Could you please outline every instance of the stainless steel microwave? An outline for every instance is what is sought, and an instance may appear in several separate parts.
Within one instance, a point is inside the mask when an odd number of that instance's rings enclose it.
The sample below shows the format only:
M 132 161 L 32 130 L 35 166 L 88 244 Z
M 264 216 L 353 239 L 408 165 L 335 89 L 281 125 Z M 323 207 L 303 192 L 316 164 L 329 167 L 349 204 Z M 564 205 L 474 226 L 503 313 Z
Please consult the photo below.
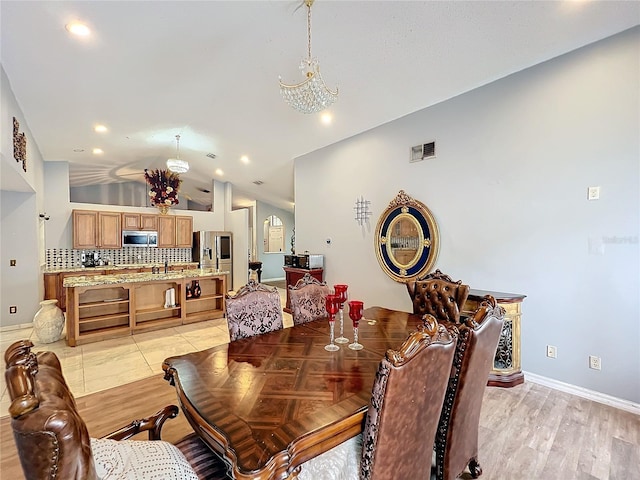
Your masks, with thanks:
M 158 247 L 158 236 L 157 232 L 149 231 L 123 231 L 122 236 L 122 247 Z

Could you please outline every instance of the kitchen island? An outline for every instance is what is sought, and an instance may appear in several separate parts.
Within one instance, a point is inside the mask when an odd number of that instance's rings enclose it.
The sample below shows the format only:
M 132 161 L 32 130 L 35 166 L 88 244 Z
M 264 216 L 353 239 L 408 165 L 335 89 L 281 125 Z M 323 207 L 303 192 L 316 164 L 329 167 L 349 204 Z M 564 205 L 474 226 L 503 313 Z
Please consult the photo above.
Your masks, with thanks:
M 66 277 L 63 284 L 66 294 L 67 311 L 66 316 L 67 344 L 73 346 L 148 331 L 172 327 L 190 323 L 220 318 L 225 314 L 226 272 L 214 269 L 193 269 L 180 272 L 176 271 L 164 273 L 133 273 L 98 275 L 83 275 Z M 187 297 L 187 287 L 194 287 L 197 281 L 200 291 L 200 295 Z M 173 289 L 174 295 L 166 294 Z M 174 303 L 169 302 L 170 297 Z

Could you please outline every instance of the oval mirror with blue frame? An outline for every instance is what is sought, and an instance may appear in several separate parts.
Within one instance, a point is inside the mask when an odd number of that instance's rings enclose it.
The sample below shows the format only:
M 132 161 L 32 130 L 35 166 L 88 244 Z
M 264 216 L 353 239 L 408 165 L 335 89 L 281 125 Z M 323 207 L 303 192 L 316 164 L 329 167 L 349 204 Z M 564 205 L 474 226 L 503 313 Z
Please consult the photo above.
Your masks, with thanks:
M 376 254 L 381 267 L 385 273 L 397 282 L 407 282 L 429 272 L 435 263 L 439 248 L 439 232 L 433 215 L 425 205 L 411 197 L 401 190 L 380 217 L 376 229 L 375 242 Z

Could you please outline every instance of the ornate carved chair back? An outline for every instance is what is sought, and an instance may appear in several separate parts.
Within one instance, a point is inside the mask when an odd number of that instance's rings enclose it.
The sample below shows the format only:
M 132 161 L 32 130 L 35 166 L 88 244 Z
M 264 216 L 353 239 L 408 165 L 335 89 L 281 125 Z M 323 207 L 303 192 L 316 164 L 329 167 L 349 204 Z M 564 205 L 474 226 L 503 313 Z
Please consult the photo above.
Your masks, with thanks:
M 468 465 L 473 479 L 482 473 L 478 460 L 478 429 L 483 395 L 493 363 L 504 319 L 504 309 L 498 305 L 493 297 L 486 295 L 472 318 L 468 318 L 463 325 L 443 324 L 458 337 L 456 351 L 436 437 L 436 479 L 454 480 Z
M 10 401 L 9 410 L 14 437 L 23 471 L 27 480 L 94 480 L 98 478 L 149 478 L 161 471 L 165 480 L 196 480 L 200 477 L 221 480 L 227 478 L 225 464 L 211 453 L 202 451 L 199 458 L 200 465 L 194 468 L 176 446 L 160 440 L 161 429 L 166 420 L 178 415 L 178 407 L 170 405 L 149 418 L 137 420 L 101 439 L 90 438 L 86 425 L 78 412 L 74 398 L 64 378 L 59 360 L 53 352 L 31 353 L 32 343 L 26 339 L 11 345 L 5 352 L 5 376 Z M 129 437 L 148 430 L 149 441 L 126 441 Z M 194 451 L 193 439 L 187 436 L 182 442 L 186 448 Z
M 233 295 L 226 295 L 226 313 L 231 341 L 262 334 L 283 328 L 282 310 L 280 296 L 276 288 L 260 284 L 253 280 L 250 281 Z
M 371 480 L 398 478 L 407 479 L 430 478 L 433 444 L 455 350 L 456 340 L 449 335 L 444 327 L 439 327 L 433 316 L 425 316 L 425 328 L 412 334 L 398 351 L 389 350 L 380 365 L 375 379 L 370 403 L 363 432 L 363 442 L 360 475 L 360 479 Z
M 375 378 L 363 433 L 302 464 L 298 480 L 314 480 L 318 478 L 358 478 L 363 480 L 416 479 L 430 479 L 434 439 L 455 351 L 456 340 L 429 315 L 425 315 L 425 325 L 408 337 L 398 351 L 388 350 L 379 365 Z
M 436 271 L 420 279 L 413 281 L 407 282 L 407 289 L 413 303 L 413 313 L 420 314 L 429 314 L 435 316 L 438 321 L 446 321 L 456 323 L 460 323 L 460 313 L 467 298 L 469 293 L 469 285 L 462 284 L 462 280 L 454 281 L 450 277 L 439 270 Z
M 306 272 L 305 275 L 297 282 L 295 286 L 289 286 L 289 292 L 290 306 L 292 313 L 293 323 L 296 325 L 309 322 L 327 316 L 325 301 L 325 297 L 332 292 L 325 282 L 321 282 Z

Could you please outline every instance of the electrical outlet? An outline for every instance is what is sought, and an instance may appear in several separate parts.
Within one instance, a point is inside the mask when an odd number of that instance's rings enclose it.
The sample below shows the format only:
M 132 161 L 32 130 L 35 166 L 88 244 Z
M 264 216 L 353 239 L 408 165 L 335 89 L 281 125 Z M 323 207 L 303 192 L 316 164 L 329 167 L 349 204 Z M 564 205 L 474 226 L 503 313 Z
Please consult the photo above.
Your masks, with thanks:
M 587 195 L 588 200 L 598 200 L 599 198 L 600 192 L 600 188 L 599 186 L 596 186 L 592 187 L 588 187 L 588 197 Z
M 547 357 L 552 358 L 556 358 L 557 356 L 557 349 L 556 347 L 551 345 L 547 345 L 547 351 L 546 353 Z
M 15 259 L 11 259 L 10 262 L 10 266 L 16 266 L 16 261 Z
M 589 368 L 597 370 L 601 370 L 601 358 L 597 356 L 590 355 L 589 358 Z

